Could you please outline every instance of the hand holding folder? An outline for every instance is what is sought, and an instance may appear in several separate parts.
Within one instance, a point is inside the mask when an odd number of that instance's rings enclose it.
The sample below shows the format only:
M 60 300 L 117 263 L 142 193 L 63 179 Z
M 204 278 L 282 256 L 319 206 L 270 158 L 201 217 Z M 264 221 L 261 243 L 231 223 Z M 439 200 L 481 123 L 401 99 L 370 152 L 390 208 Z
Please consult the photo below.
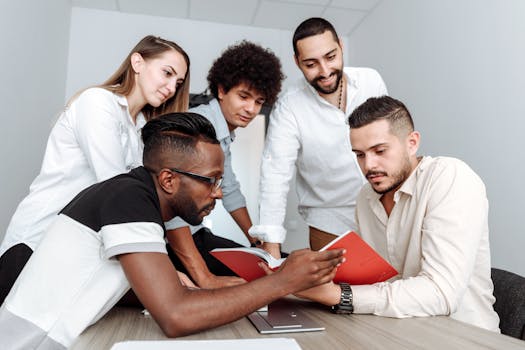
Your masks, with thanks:
M 333 282 L 337 283 L 345 282 L 353 285 L 366 284 L 371 284 L 384 281 L 398 274 L 398 272 L 358 235 L 354 231 L 350 231 L 335 239 L 320 250 L 343 248 L 346 249 L 345 257 L 346 261 L 339 266 Z M 241 277 L 248 281 L 262 277 L 266 274 L 258 265 L 259 262 L 266 262 L 270 268 L 274 269 L 278 268 L 285 259 L 274 259 L 270 254 L 263 250 L 258 248 L 253 248 L 241 247 L 239 248 L 220 248 L 212 250 L 210 253 Z

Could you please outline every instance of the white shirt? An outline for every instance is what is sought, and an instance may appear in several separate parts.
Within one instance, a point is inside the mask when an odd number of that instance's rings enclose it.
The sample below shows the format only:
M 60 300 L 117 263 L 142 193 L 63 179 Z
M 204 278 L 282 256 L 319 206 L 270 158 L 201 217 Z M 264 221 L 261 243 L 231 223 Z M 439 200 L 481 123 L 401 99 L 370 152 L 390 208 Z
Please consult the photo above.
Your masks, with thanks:
M 48 140 L 41 171 L 30 187 L 30 192 L 19 205 L 9 224 L 5 237 L 0 248 L 0 255 L 13 246 L 19 243 L 24 243 L 34 250 L 41 239 L 42 234 L 63 207 L 79 192 L 88 186 L 127 171 L 142 164 L 142 154 L 143 146 L 140 137 L 140 130 L 146 122 L 142 113 L 138 113 L 135 125 L 128 111 L 128 104 L 126 98 L 101 88 L 90 88 L 81 93 L 60 116 L 52 130 Z
M 378 73 L 374 69 L 346 67 L 344 71 L 347 83 L 346 90 L 346 111 L 344 112 L 324 100 L 304 78 L 280 97 L 270 116 L 270 120 L 261 167 L 260 196 L 260 224 L 251 228 L 249 232 L 264 241 L 282 243 L 285 238 L 286 232 L 283 226 L 286 208 L 286 201 L 290 181 L 296 171 L 296 188 L 299 201 L 299 211 L 308 225 L 335 234 L 341 234 L 351 229 L 355 229 L 354 214 L 355 200 L 360 189 L 365 182 L 350 144 L 347 117 L 354 109 L 369 98 L 387 94 L 386 86 Z
M 491 274 L 490 251 L 488 231 L 488 203 L 484 183 L 466 164 L 457 159 L 441 157 L 436 158 L 424 157 L 410 176 L 394 195 L 395 204 L 389 217 L 379 200 L 381 195 L 375 193 L 369 184 L 364 187 L 357 200 L 356 215 L 361 236 L 382 256 L 399 271 L 398 279 L 371 285 L 352 286 L 353 294 L 354 312 L 393 317 L 444 315 L 491 330 L 498 331 L 499 319 L 492 306 L 494 302 Z

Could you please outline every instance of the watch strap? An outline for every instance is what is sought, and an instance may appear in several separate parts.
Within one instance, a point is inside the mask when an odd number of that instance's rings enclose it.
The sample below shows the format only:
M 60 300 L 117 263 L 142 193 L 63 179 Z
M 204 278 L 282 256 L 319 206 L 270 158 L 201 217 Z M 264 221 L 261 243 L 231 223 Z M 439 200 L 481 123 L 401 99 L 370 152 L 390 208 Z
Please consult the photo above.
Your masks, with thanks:
M 341 291 L 341 296 L 339 304 L 332 306 L 332 312 L 339 314 L 349 314 L 353 313 L 353 295 L 351 287 L 348 283 L 340 283 Z

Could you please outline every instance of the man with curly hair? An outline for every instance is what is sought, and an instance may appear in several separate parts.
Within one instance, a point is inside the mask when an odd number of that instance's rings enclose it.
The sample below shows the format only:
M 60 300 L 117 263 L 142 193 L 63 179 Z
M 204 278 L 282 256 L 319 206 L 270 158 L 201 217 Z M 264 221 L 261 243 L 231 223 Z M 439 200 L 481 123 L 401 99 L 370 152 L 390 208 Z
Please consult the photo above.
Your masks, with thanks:
M 222 201 L 223 205 L 244 233 L 251 244 L 255 246 L 258 240 L 248 234 L 248 229 L 253 225 L 246 207 L 246 202 L 232 168 L 230 147 L 235 138 L 235 129 L 246 127 L 259 113 L 264 103 L 273 104 L 280 92 L 283 75 L 280 62 L 273 52 L 249 41 L 243 41 L 229 47 L 213 63 L 207 78 L 211 94 L 215 97 L 208 104 L 195 107 L 189 110 L 207 118 L 213 125 L 225 155 L 224 168 L 224 180 L 222 186 L 223 197 Z M 170 255 L 177 269 L 188 272 L 199 287 L 208 288 L 215 288 L 244 282 L 229 269 L 208 253 L 214 248 L 237 247 L 242 246 L 235 242 L 215 235 L 207 228 L 201 225 L 192 227 L 178 217 L 167 223 L 167 237 L 172 250 Z

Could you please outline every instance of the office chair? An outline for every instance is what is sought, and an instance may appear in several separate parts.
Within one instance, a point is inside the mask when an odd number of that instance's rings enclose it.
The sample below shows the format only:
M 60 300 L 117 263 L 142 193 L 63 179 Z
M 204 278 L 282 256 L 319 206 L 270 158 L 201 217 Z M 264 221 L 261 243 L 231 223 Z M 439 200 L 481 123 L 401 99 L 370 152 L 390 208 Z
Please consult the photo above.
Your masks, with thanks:
M 500 319 L 500 329 L 502 333 L 520 339 L 525 340 L 525 278 L 517 274 L 496 268 L 491 268 L 491 275 L 494 286 L 494 295 L 496 299 L 494 308 Z

